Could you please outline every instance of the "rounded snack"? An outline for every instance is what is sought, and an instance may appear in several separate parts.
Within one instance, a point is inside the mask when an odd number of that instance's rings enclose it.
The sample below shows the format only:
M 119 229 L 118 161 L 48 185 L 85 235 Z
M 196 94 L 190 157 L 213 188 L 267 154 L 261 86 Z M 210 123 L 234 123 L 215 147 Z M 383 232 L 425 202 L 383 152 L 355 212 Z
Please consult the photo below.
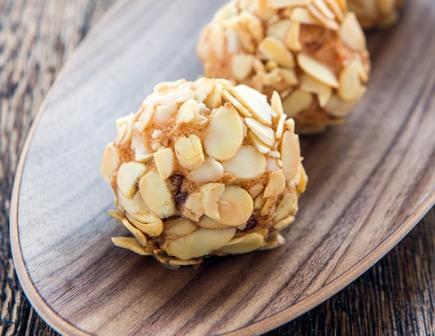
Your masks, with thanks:
M 354 14 L 347 11 L 346 2 L 339 0 L 233 0 L 221 8 L 202 32 L 197 48 L 198 54 L 204 65 L 205 76 L 212 77 L 226 78 L 235 82 L 248 85 L 271 97 L 274 90 L 280 94 L 286 115 L 295 119 L 298 133 L 317 133 L 323 131 L 330 125 L 341 123 L 365 93 L 370 68 L 365 36 Z
M 141 255 L 153 256 L 163 264 L 172 267 L 200 264 L 205 256 L 247 253 L 259 249 L 271 249 L 284 244 L 284 238 L 278 233 L 293 222 L 298 206 L 298 197 L 305 189 L 307 177 L 303 167 L 298 137 L 294 132 L 294 121 L 284 114 L 279 96 L 275 92 L 270 105 L 266 96 L 244 85 L 234 86 L 229 81 L 201 78 L 194 82 L 181 81 L 164 83 L 155 86 L 153 93 L 145 99 L 138 112 L 117 120 L 118 133 L 114 141 L 106 146 L 101 164 L 101 175 L 113 188 L 117 208 L 109 213 L 119 220 L 133 236 L 112 238 L 113 243 Z
M 356 14 L 359 21 L 363 28 L 368 29 L 377 27 L 382 28 L 388 27 L 394 24 L 398 19 L 400 10 L 403 5 L 403 0 L 349 0 L 348 2 L 349 10 L 353 11 Z

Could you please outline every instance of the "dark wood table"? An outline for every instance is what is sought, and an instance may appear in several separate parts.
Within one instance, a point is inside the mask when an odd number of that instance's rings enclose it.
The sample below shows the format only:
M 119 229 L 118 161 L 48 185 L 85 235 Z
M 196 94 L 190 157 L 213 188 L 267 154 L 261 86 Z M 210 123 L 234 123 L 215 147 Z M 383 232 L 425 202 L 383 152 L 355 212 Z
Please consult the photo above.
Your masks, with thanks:
M 25 298 L 16 277 L 10 251 L 8 219 L 10 195 L 19 154 L 32 121 L 53 81 L 67 58 L 93 25 L 115 0 L 0 0 L 0 285 L 0 335 L 54 335 L 57 334 L 41 320 Z M 351 285 L 321 305 L 297 319 L 271 332 L 272 335 L 435 335 L 435 210 L 433 209 L 422 222 L 392 251 L 376 265 Z

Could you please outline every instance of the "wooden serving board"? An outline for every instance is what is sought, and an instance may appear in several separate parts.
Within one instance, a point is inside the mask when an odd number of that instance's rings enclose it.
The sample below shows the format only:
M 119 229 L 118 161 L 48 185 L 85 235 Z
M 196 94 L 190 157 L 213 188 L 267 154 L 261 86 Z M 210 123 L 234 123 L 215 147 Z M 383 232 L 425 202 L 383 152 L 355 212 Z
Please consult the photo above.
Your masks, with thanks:
M 64 335 L 203 335 L 220 334 L 247 335 L 265 332 L 307 311 L 344 287 L 366 270 L 393 247 L 435 203 L 435 24 L 435 2 L 431 0 L 410 1 L 400 25 L 393 29 L 371 34 L 369 38 L 373 59 L 373 71 L 368 93 L 346 124 L 319 136 L 303 139 L 304 162 L 310 178 L 309 188 L 302 198 L 297 221 L 285 232 L 287 244 L 280 249 L 234 257 L 211 259 L 198 269 L 186 268 L 176 271 L 165 269 L 151 259 L 137 256 L 112 246 L 109 237 L 125 233 L 123 229 L 107 216 L 107 210 L 112 207 L 112 193 L 99 176 L 99 162 L 104 145 L 115 136 L 114 119 L 135 110 L 157 82 L 182 78 L 195 79 L 202 71 L 195 54 L 195 44 L 201 28 L 224 1 L 182 0 L 121 0 L 88 36 L 71 59 L 49 94 L 28 138 L 18 171 L 12 200 L 11 229 L 15 266 L 22 285 L 30 301 L 45 320 Z

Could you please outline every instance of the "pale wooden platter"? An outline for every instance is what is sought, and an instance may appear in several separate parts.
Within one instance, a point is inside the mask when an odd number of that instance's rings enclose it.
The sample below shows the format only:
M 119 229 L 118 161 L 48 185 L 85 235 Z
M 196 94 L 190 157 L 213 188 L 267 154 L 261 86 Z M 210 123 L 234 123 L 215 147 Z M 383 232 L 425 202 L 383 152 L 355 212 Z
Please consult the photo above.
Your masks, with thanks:
M 48 96 L 28 139 L 17 174 L 11 209 L 11 237 L 16 270 L 27 296 L 41 316 L 63 335 L 207 335 L 222 334 L 243 335 L 260 334 L 296 317 L 325 300 L 355 279 L 398 243 L 435 203 L 435 11 L 435 3 L 431 0 L 410 1 L 399 27 L 369 35 L 373 59 L 373 72 L 368 94 L 345 125 L 331 130 L 324 135 L 303 139 L 303 151 L 310 180 L 309 190 L 302 198 L 298 219 L 285 233 L 288 243 L 281 249 L 236 257 L 212 259 L 198 269 L 186 268 L 176 271 L 167 270 L 150 259 L 139 257 L 111 246 L 110 237 L 125 232 L 105 214 L 112 205 L 112 193 L 97 173 L 103 145 L 114 137 L 116 118 L 134 111 L 157 82 L 182 78 L 195 79 L 202 71 L 195 55 L 195 45 L 200 29 L 224 1 L 182 0 L 121 0 L 89 35 L 67 65 Z

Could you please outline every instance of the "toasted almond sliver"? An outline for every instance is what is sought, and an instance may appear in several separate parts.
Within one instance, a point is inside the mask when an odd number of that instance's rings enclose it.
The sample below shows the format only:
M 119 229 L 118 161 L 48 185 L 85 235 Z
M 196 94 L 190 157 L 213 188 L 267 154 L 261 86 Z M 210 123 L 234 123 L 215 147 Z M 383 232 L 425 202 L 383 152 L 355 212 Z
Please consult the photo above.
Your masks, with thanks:
M 312 93 L 319 94 L 323 94 L 332 92 L 332 88 L 324 83 L 311 76 L 307 74 L 305 74 L 301 76 L 300 81 L 300 89 L 307 92 Z
M 333 20 L 335 19 L 335 15 L 326 4 L 324 1 L 325 0 L 313 0 L 313 2 L 317 9 L 327 18 L 331 20 Z
M 161 179 L 159 175 L 156 170 L 152 170 L 147 173 L 143 176 L 139 182 L 139 190 L 142 197 L 145 203 L 150 210 L 160 218 L 166 218 L 174 215 L 176 211 L 174 202 L 170 191 L 165 181 Z
M 204 212 L 207 216 L 215 220 L 220 221 L 220 216 L 218 207 L 218 203 L 221 197 L 225 190 L 225 185 L 221 183 L 211 183 L 201 186 L 200 190 L 201 194 L 201 201 Z
M 192 233 L 172 241 L 167 242 L 163 248 L 169 256 L 174 256 L 182 260 L 188 260 L 208 255 L 212 252 L 221 248 L 227 244 L 234 236 L 236 229 L 234 228 L 230 228 L 218 230 L 213 230 L 201 228 Z
M 213 111 L 212 117 L 207 129 L 204 142 L 205 144 L 205 149 L 208 155 L 218 160 L 229 160 L 237 153 L 244 139 L 242 120 L 234 108 L 222 107 Z M 229 133 L 232 136 L 228 136 Z
M 283 171 L 287 181 L 292 180 L 296 174 L 301 161 L 299 139 L 297 135 L 293 134 L 288 131 L 284 132 L 281 144 L 281 159 L 283 163 Z
M 338 88 L 339 84 L 337 78 L 329 68 L 311 57 L 301 52 L 298 56 L 298 63 L 301 68 L 308 74 L 320 81 L 334 88 Z
M 105 147 L 102 159 L 100 166 L 100 173 L 106 182 L 110 184 L 112 179 L 112 177 L 116 170 L 119 164 L 119 158 L 117 150 L 117 149 L 112 143 L 110 144 L 109 144 Z
M 288 97 L 284 99 L 283 104 L 284 110 L 287 116 L 291 117 L 295 116 L 309 107 L 313 103 L 313 98 L 312 94 L 299 90 L 294 90 Z
M 317 94 L 318 100 L 319 100 L 319 104 L 321 107 L 325 107 L 328 103 L 330 99 L 332 96 L 332 89 L 331 91 L 323 93 L 321 93 Z
M 292 223 L 294 222 L 295 218 L 294 216 L 290 216 L 282 220 L 281 221 L 274 225 L 274 229 L 278 230 L 282 230 L 287 227 Z
M 118 195 L 118 199 L 119 205 L 122 209 L 131 214 L 140 213 L 146 213 L 150 211 L 144 202 L 139 192 L 138 192 L 130 199 L 126 197 L 120 192 L 118 192 L 117 197 Z
M 311 4 L 307 7 L 312 16 L 313 16 L 324 26 L 329 29 L 335 31 L 339 29 L 339 25 L 338 24 L 335 20 L 331 19 L 324 15 L 324 13 L 318 9 L 318 7 L 313 4 Z
M 346 101 L 354 101 L 359 99 L 365 92 L 365 86 L 361 84 L 360 75 L 360 65 L 356 62 L 351 62 L 344 68 L 340 74 L 340 86 L 338 92 L 341 98 Z
M 284 174 L 282 169 L 270 173 L 269 181 L 264 192 L 264 197 L 270 197 L 277 196 L 283 192 L 286 184 L 286 180 Z
M 198 227 L 193 223 L 189 220 L 181 217 L 178 218 L 169 220 L 166 220 L 164 224 L 165 226 L 165 232 L 164 232 L 167 237 L 170 236 L 174 236 L 178 238 L 181 237 L 188 235 L 192 233 L 198 229 Z
M 202 197 L 200 192 L 192 192 L 187 198 L 183 205 L 181 212 L 183 217 L 187 218 L 195 222 L 198 222 L 201 217 L 204 213 L 203 206 L 202 207 L 201 197 Z
M 310 0 L 268 0 L 268 4 L 271 8 L 275 9 L 288 8 L 288 7 L 303 6 L 307 5 L 312 1 Z
M 209 217 L 205 216 L 204 216 L 199 220 L 198 225 L 201 227 L 207 229 L 216 230 L 225 229 L 229 227 L 225 225 L 224 225 L 213 219 Z
M 173 152 L 171 148 L 163 148 L 154 153 L 153 155 L 157 170 L 162 180 L 165 180 L 172 175 L 174 166 L 174 157 Z
M 232 94 L 228 89 L 223 89 L 222 94 L 222 95 L 224 98 L 226 100 L 231 103 L 236 110 L 243 116 L 246 116 L 251 117 L 252 115 L 245 106 L 242 105 Z
M 274 221 L 278 222 L 291 215 L 293 215 L 297 212 L 298 208 L 297 198 L 297 194 L 293 192 L 289 192 L 282 196 L 281 200 L 278 203 L 274 216 Z
M 137 185 L 138 181 L 146 171 L 146 167 L 144 164 L 135 162 L 126 162 L 121 165 L 118 171 L 117 178 L 117 185 L 122 194 L 128 198 L 132 198 L 137 190 Z
M 202 184 L 204 183 L 213 182 L 219 180 L 223 175 L 224 171 L 223 167 L 221 163 L 212 158 L 208 157 L 205 161 L 203 165 L 192 171 L 186 177 L 193 182 Z
M 154 117 L 155 122 L 160 123 L 162 123 L 168 120 L 174 116 L 177 112 L 177 104 L 175 103 L 168 103 L 170 104 L 161 105 L 157 106 L 156 109 Z
M 247 135 L 248 138 L 258 151 L 263 154 L 266 154 L 270 152 L 271 148 L 262 142 L 255 134 L 250 131 L 249 131 Z
M 335 117 L 340 118 L 347 116 L 351 111 L 354 107 L 356 105 L 357 101 L 345 101 L 341 99 L 336 95 L 333 95 L 325 106 L 325 110 L 331 115 Z
M 138 229 L 131 224 L 127 219 L 123 219 L 122 222 L 122 223 L 126 228 L 136 239 L 139 243 L 140 245 L 145 246 L 146 246 L 147 242 L 147 240 L 144 234 Z
M 190 99 L 182 104 L 178 111 L 176 119 L 177 123 L 188 123 L 193 121 L 198 117 L 199 113 L 199 104 L 196 100 L 192 99 Z
M 281 68 L 278 70 L 280 75 L 289 87 L 290 86 L 294 86 L 298 84 L 298 78 L 294 70 L 284 69 Z
M 109 216 L 116 220 L 116 221 L 121 222 L 124 218 L 124 213 L 117 209 L 112 209 L 108 211 Z
M 274 61 L 278 64 L 286 68 L 293 68 L 295 64 L 293 55 L 286 47 L 282 41 L 274 37 L 270 36 L 264 39 L 258 47 L 259 52 L 263 55 L 266 59 Z
M 264 236 L 258 233 L 254 232 L 255 233 L 249 233 L 237 238 L 233 239 L 229 242 L 221 249 L 220 248 L 220 252 L 228 254 L 239 254 L 248 253 L 256 250 L 263 246 L 265 242 L 264 240 Z
M 245 224 L 248 220 L 252 214 L 253 210 L 253 201 L 250 195 L 247 191 L 240 187 L 236 186 L 226 186 L 224 192 L 220 198 L 218 207 L 220 216 L 219 223 L 230 226 L 237 226 Z
M 145 256 L 146 255 L 151 255 L 152 253 L 146 251 L 143 246 L 140 245 L 135 238 L 129 237 L 112 237 L 112 241 L 115 246 L 122 248 L 127 249 L 139 255 Z
M 223 163 L 224 168 L 226 172 L 238 178 L 243 179 L 249 179 L 257 177 L 262 175 L 266 170 L 266 160 L 264 156 L 260 153 L 252 146 L 243 145 L 240 149 L 238 153 L 229 161 Z
M 277 91 L 274 91 L 271 98 L 271 106 L 273 110 L 276 113 L 276 117 L 278 118 L 278 121 L 284 113 L 281 98 Z
M 222 105 L 222 87 L 219 85 L 215 85 L 213 90 L 209 95 L 204 101 L 205 104 L 210 108 L 217 108 Z
M 160 236 L 163 231 L 163 223 L 161 219 L 151 214 L 127 214 L 128 220 L 138 229 L 149 236 L 156 237 Z
M 345 17 L 340 27 L 339 31 L 339 35 L 346 45 L 355 50 L 365 50 L 366 46 L 366 39 L 363 31 L 354 13 L 348 13 Z
M 262 183 L 258 183 L 250 187 L 248 191 L 252 198 L 255 199 L 264 189 L 264 185 Z
M 275 136 L 277 140 L 281 139 L 284 129 L 284 127 L 287 116 L 285 113 L 283 116 L 282 114 L 277 125 L 276 131 L 275 132 Z
M 267 30 L 267 36 L 271 36 L 276 38 L 279 40 L 284 41 L 288 30 L 291 24 L 291 20 L 285 19 L 287 20 L 281 20 L 269 26 Z
M 271 121 L 273 113 L 271 108 L 267 101 L 266 96 L 251 88 L 245 85 L 239 85 L 234 88 L 232 92 L 239 101 L 243 105 L 247 108 L 258 121 L 267 125 L 271 125 Z
M 187 169 L 195 169 L 199 167 L 203 164 L 205 160 L 203 151 L 201 141 L 198 136 L 192 134 L 188 136 L 182 136 L 178 137 L 175 141 L 175 151 L 179 164 L 183 167 Z
M 336 1 L 338 0 L 324 0 L 340 22 L 342 20 L 344 15 L 343 10 L 340 6 L 340 4 Z
M 288 48 L 293 51 L 298 51 L 302 50 L 302 45 L 299 39 L 300 33 L 300 23 L 296 21 L 291 21 L 291 23 L 287 32 L 284 40 Z
M 251 72 L 253 68 L 254 58 L 255 57 L 251 55 L 241 54 L 237 54 L 232 56 L 231 62 L 231 66 L 232 72 L 236 80 L 240 80 L 239 81 L 243 80 L 248 77 L 248 76 Z
M 271 147 L 274 145 L 275 141 L 274 131 L 271 128 L 260 123 L 256 120 L 251 118 L 245 118 L 245 122 L 249 129 L 263 142 L 267 145 Z
M 310 12 L 305 8 L 295 8 L 291 13 L 291 20 L 297 22 L 301 24 L 306 24 L 319 25 L 320 23 L 316 18 L 312 16 Z

